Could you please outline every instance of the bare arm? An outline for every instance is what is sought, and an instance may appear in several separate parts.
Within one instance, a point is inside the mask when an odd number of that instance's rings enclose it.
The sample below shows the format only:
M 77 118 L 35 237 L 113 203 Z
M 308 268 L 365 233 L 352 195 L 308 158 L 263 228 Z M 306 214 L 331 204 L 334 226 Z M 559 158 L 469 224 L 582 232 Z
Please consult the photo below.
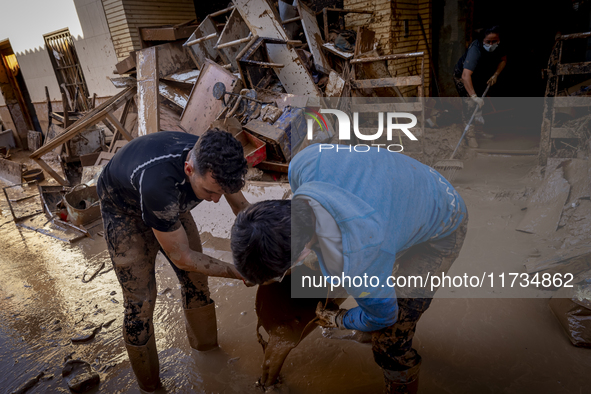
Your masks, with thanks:
M 501 61 L 498 66 L 496 71 L 495 74 L 498 75 L 502 72 L 505 67 L 507 63 L 507 57 L 505 56 L 504 55 L 501 59 Z
M 470 97 L 476 95 L 475 89 L 474 89 L 472 81 L 472 77 L 473 71 L 470 70 L 465 68 L 463 71 L 462 76 L 462 80 L 464 84 L 464 86 Z
M 233 194 L 223 194 L 235 215 L 238 215 L 239 212 L 250 205 L 250 204 L 246 199 L 241 191 Z
M 180 226 L 178 229 L 170 232 L 163 232 L 153 229 L 154 234 L 165 252 L 175 266 L 183 270 L 202 273 L 209 276 L 230 278 L 235 279 L 242 279 L 235 266 L 214 258 L 190 249 L 188 238 L 183 226 Z

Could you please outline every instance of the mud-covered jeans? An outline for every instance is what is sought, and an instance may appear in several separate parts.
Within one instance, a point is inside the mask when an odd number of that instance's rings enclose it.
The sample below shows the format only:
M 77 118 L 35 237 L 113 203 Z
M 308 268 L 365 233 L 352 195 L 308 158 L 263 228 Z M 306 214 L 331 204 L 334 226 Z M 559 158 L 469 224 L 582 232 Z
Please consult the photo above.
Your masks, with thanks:
M 421 356 L 411 347 L 418 320 L 430 305 L 435 291 L 426 293 L 422 290 L 410 289 L 405 292 L 401 290 L 398 300 L 399 314 L 397 322 L 391 326 L 372 333 L 372 348 L 376 363 L 383 369 L 387 380 L 398 382 L 412 382 L 418 375 L 421 360 Z M 409 248 L 397 261 L 395 265 L 395 276 L 421 275 L 424 279 L 428 271 L 432 275 L 439 275 L 447 272 L 458 256 L 465 238 L 468 220 L 467 214 L 457 230 L 443 239 L 431 242 L 426 242 Z
M 152 229 L 145 224 L 140 216 L 127 215 L 120 209 L 111 203 L 103 188 L 99 186 L 98 190 L 101 201 L 101 210 L 103 221 L 105 238 L 115 271 L 122 288 L 124 303 L 124 314 L 123 335 L 126 343 L 137 346 L 144 345 L 153 333 L 153 315 L 157 293 L 155 273 L 155 261 L 157 253 L 161 249 Z M 176 273 L 181 285 L 183 307 L 187 309 L 198 308 L 211 303 L 207 276 L 199 273 L 185 271 L 177 268 L 163 252 Z M 191 249 L 202 253 L 202 248 L 198 229 L 189 211 L 180 215 L 180 220 L 187 234 Z

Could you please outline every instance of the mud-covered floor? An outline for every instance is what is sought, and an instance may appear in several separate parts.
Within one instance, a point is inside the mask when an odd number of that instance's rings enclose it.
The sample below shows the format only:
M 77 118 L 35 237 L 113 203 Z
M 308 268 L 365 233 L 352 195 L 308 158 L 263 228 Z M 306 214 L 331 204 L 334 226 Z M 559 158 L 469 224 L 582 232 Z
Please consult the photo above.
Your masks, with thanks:
M 122 309 L 121 292 L 113 271 L 107 271 L 110 263 L 101 237 L 70 245 L 8 223 L 11 217 L 2 194 L 1 198 L 0 238 L 3 251 L 0 258 L 0 392 L 10 392 L 43 370 L 46 375 L 29 393 L 70 392 L 60 374 L 66 357 L 79 358 L 89 362 L 102 378 L 96 393 L 139 393 L 121 339 Z M 423 358 L 420 380 L 422 393 L 591 393 L 588 371 L 591 364 L 591 350 L 572 347 L 543 298 L 459 298 L 462 294 L 441 292 L 445 298 L 436 299 L 419 323 L 414 345 Z M 165 259 L 160 256 L 157 261 L 158 299 L 155 314 L 155 327 L 162 377 L 167 392 L 247 393 L 261 392 L 253 386 L 259 376 L 263 353 L 255 337 L 256 317 L 254 310 L 255 288 L 247 288 L 239 281 L 209 279 L 217 308 L 220 349 L 204 353 L 191 351 L 186 337 L 176 277 Z M 450 273 L 490 270 L 523 272 L 523 263 L 535 246 L 535 236 L 514 231 L 523 214 L 527 175 L 536 164 L 536 156 L 509 157 L 480 155 L 465 162 L 465 169 L 457 176 L 456 185 L 467 203 L 470 214 L 469 230 L 464 249 Z M 324 338 L 318 328 L 290 354 L 282 371 L 284 386 L 292 393 L 359 393 L 382 392 L 381 370 L 374 364 L 370 346 L 350 341 Z M 227 236 L 233 216 L 226 204 L 203 203 L 193 213 L 203 235 L 205 252 L 229 261 Z M 284 197 L 287 188 L 278 186 L 270 187 L 250 186 L 246 197 L 252 201 Z M 112 325 L 101 329 L 93 340 L 85 344 L 72 344 L 70 338 L 115 319 Z M 84 271 L 94 271 L 104 260 L 106 268 L 90 283 L 82 283 Z M 488 289 L 488 297 L 510 297 L 508 293 L 496 294 L 497 289 Z

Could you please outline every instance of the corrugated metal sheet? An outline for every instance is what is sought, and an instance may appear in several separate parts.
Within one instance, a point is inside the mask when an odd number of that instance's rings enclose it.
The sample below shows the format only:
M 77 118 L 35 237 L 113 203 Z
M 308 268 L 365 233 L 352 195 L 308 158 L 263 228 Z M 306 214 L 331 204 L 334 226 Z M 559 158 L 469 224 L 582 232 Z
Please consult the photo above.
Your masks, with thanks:
M 140 41 L 137 28 L 140 27 L 182 23 L 195 18 L 195 12 L 193 0 L 102 0 L 111 35 L 117 56 L 120 61 L 126 58 L 130 52 L 140 49 Z

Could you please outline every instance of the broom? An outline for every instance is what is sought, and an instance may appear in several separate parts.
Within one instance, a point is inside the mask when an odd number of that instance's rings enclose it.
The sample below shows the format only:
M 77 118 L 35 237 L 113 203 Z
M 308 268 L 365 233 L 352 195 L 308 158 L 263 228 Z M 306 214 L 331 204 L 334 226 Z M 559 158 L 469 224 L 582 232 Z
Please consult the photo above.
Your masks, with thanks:
M 439 172 L 450 182 L 452 182 L 456 175 L 457 171 L 463 169 L 463 162 L 460 160 L 455 160 L 453 159 L 463 139 L 471 125 L 480 106 L 477 105 L 469 121 L 464 130 L 462 135 L 449 159 L 437 161 L 433 167 Z M 485 97 L 491 85 L 488 85 L 485 90 L 482 97 L 483 98 Z

